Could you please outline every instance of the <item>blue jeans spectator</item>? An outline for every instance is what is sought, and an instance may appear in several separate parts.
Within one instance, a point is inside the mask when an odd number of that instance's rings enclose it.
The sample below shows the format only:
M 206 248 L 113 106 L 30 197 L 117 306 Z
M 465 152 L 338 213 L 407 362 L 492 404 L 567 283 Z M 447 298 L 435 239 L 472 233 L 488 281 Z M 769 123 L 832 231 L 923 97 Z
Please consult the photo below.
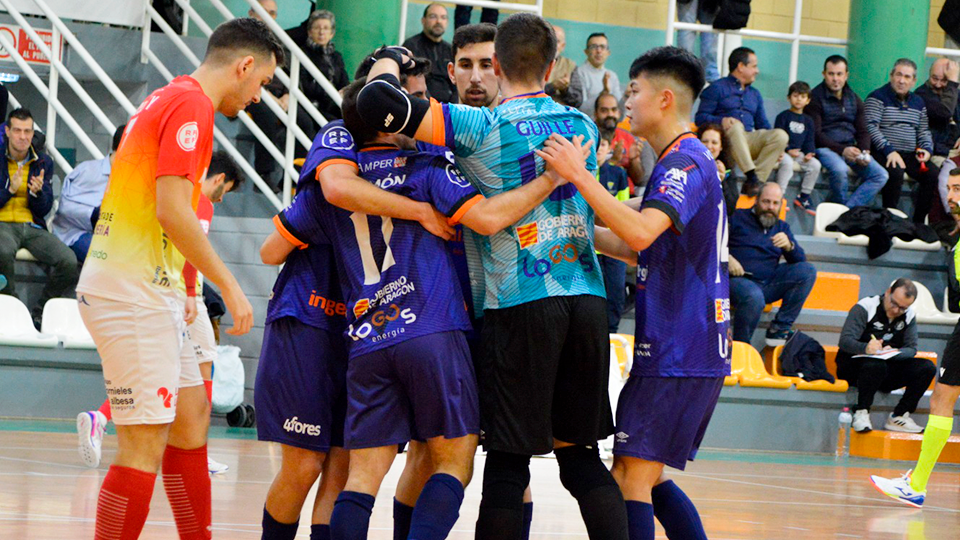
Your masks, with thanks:
M 733 340 L 749 343 L 753 334 L 757 327 L 765 305 L 782 299 L 782 304 L 770 326 L 771 329 L 784 330 L 790 329 L 801 311 L 802 307 L 816 280 L 816 271 L 813 265 L 806 261 L 792 264 L 784 263 L 778 265 L 771 279 L 765 283 L 757 282 L 747 277 L 732 277 L 729 284 L 732 307 L 735 311 L 733 318 Z
M 625 302 L 626 293 L 625 288 L 625 282 L 626 262 L 602 255 L 597 255 L 603 275 L 607 299 L 607 307 L 608 329 L 609 333 L 617 333 Z
M 720 77 L 717 64 L 717 34 L 710 32 L 700 32 L 700 57 L 704 65 L 707 82 L 712 82 Z M 685 3 L 677 2 L 677 17 L 680 22 L 693 23 L 698 21 L 703 24 L 712 25 L 716 14 L 699 9 L 700 0 L 691 0 Z M 694 53 L 695 32 L 687 30 L 677 30 L 678 46 Z
M 81 235 L 73 244 L 68 247 L 75 253 L 77 259 L 78 265 L 82 265 L 88 252 L 92 238 L 92 233 L 88 232 Z
M 843 204 L 851 208 L 858 206 L 870 206 L 887 181 L 889 176 L 885 168 L 872 157 L 866 165 L 859 162 L 851 162 L 826 147 L 816 149 L 816 157 L 826 169 L 830 187 L 830 202 Z M 849 182 L 848 175 L 851 168 L 861 180 L 860 186 L 848 198 L 848 190 Z

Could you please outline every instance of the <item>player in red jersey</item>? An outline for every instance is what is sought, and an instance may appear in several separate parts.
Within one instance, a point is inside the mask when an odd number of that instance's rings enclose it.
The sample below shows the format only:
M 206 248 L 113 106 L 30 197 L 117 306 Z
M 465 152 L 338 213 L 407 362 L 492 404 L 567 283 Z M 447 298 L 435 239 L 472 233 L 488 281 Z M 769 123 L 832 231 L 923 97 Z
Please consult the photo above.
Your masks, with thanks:
M 221 24 L 211 36 L 203 62 L 191 75 L 180 77 L 150 95 L 130 120 L 117 154 L 90 250 L 77 290 L 81 315 L 100 352 L 106 386 L 118 435 L 119 451 L 101 487 L 96 518 L 96 539 L 126 540 L 138 538 L 145 522 L 157 472 L 162 467 L 164 483 L 181 540 L 211 538 L 211 494 L 206 459 L 206 436 L 210 411 L 195 355 L 191 361 L 181 356 L 185 326 L 176 288 L 186 259 L 219 288 L 234 323 L 228 334 L 246 334 L 253 324 L 252 308 L 234 277 L 214 252 L 195 215 L 201 183 L 211 159 L 214 111 L 232 117 L 259 99 L 262 86 L 269 83 L 284 50 L 262 21 L 238 19 Z

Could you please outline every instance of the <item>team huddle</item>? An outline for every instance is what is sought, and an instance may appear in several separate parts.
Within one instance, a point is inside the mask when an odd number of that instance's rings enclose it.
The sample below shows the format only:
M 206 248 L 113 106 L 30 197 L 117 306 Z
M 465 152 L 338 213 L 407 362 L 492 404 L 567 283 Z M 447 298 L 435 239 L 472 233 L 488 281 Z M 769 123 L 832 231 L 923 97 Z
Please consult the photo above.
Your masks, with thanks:
M 275 230 L 260 247 L 262 262 L 282 265 L 268 308 L 255 392 L 258 437 L 282 445 L 282 465 L 265 498 L 262 538 L 293 539 L 308 491 L 320 479 L 311 521 L 311 539 L 366 539 L 376 495 L 399 449 L 408 444 L 407 460 L 394 497 L 394 538 L 445 539 L 457 520 L 478 444 L 486 450 L 476 539 L 528 538 L 534 498 L 529 489 L 531 456 L 555 453 L 561 483 L 577 501 L 590 539 L 652 540 L 655 516 L 671 538 L 706 538 L 697 510 L 681 489 L 663 474 L 664 464 L 681 470 L 696 455 L 730 366 L 727 223 L 719 176 L 711 154 L 688 129 L 692 106 L 705 82 L 698 59 L 677 47 L 654 48 L 632 63 L 628 108 L 632 133 L 645 137 L 660 156 L 639 207 L 618 201 L 596 180 L 598 130 L 592 119 L 542 93 L 557 53 L 554 29 L 540 17 L 517 13 L 498 25 L 465 25 L 454 36 L 454 70 L 463 104 L 441 104 L 409 94 L 405 87 L 424 74 L 424 62 L 398 46 L 375 50 L 342 97 L 343 121 L 331 122 L 317 135 L 303 167 L 293 203 L 274 218 Z M 147 516 L 156 471 L 161 468 L 181 538 L 210 538 L 210 485 L 205 462 L 209 406 L 195 355 L 185 354 L 183 295 L 176 292 L 185 259 L 221 288 L 237 334 L 249 330 L 253 312 L 234 278 L 215 255 L 194 215 L 210 162 L 214 110 L 232 117 L 258 97 L 284 53 L 262 22 L 242 18 L 217 27 L 201 68 L 151 95 L 126 127 L 91 251 L 103 253 L 80 277 L 81 311 L 101 353 L 107 387 L 130 398 L 113 412 L 121 448 L 100 492 L 96 538 L 137 538 Z M 604 285 L 597 252 L 638 265 L 635 348 L 631 374 L 613 415 L 608 394 L 610 361 Z M 615 434 L 613 469 L 601 461 L 597 442 Z

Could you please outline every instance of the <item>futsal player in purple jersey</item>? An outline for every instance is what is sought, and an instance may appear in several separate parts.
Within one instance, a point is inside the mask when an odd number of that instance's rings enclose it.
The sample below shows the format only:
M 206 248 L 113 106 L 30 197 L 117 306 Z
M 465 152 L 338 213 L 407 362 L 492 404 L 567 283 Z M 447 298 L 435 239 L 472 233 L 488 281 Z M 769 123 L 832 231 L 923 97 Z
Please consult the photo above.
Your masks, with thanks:
M 695 456 L 719 396 L 724 376 L 729 374 L 729 300 L 726 216 L 719 175 L 710 153 L 688 129 L 692 105 L 704 84 L 703 70 L 696 57 L 677 47 L 658 47 L 639 57 L 631 66 L 630 96 L 627 101 L 633 135 L 645 137 L 660 156 L 647 187 L 639 213 L 613 198 L 593 176 L 584 172 L 579 148 L 564 139 L 554 136 L 539 154 L 559 173 L 576 186 L 609 230 L 597 231 L 597 246 L 603 253 L 638 264 L 634 361 L 630 377 L 621 394 L 617 409 L 613 474 L 622 489 L 627 506 L 631 540 L 653 540 L 655 515 L 671 539 L 707 539 L 698 512 L 682 490 L 663 475 L 664 464 L 682 470 Z

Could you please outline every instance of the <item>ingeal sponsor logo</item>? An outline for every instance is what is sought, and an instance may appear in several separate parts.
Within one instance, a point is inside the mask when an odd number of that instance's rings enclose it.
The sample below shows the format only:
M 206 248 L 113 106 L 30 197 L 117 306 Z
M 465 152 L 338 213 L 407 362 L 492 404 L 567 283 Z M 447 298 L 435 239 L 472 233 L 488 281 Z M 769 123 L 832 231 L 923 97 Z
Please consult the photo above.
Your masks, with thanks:
M 404 328 L 395 328 L 386 333 L 386 326 L 390 323 L 399 319 L 406 325 L 413 324 L 417 319 L 417 315 L 409 308 L 401 308 L 395 304 L 391 304 L 382 309 L 375 311 L 370 317 L 369 322 L 365 322 L 356 327 L 352 323 L 348 329 L 348 336 L 355 341 L 367 338 L 374 332 L 378 334 L 372 338 L 375 342 L 392 337 L 404 333 Z
M 649 269 L 646 265 L 641 267 L 638 267 L 637 272 L 637 277 L 639 282 L 646 282 L 649 274 Z
M 560 264 L 566 262 L 578 262 L 586 273 L 594 270 L 593 256 L 589 253 L 580 253 L 575 245 L 571 243 L 555 245 L 548 250 L 547 258 L 543 259 L 535 259 L 529 256 L 523 259 L 522 270 L 527 277 L 544 276 L 550 272 L 554 265 Z M 530 259 L 534 262 L 529 263 Z
M 307 424 L 299 421 L 297 416 L 286 419 L 283 425 L 283 429 L 288 432 L 299 434 L 304 434 L 312 436 L 319 436 L 321 433 L 321 426 L 312 424 Z
M 319 307 L 328 316 L 338 315 L 345 316 L 346 314 L 346 304 L 344 303 L 333 301 L 316 294 L 316 290 L 312 290 L 307 304 L 312 307 Z

